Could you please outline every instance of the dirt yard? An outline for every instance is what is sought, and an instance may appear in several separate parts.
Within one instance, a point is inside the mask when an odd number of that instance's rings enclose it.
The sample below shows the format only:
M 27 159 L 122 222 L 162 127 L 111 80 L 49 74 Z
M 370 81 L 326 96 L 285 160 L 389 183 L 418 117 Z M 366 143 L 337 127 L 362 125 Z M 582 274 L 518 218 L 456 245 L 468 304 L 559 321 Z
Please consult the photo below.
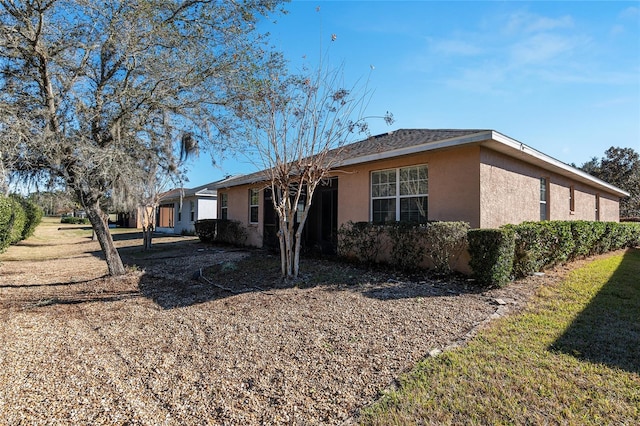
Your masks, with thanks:
M 424 278 L 410 279 L 383 271 L 369 272 L 328 260 L 309 260 L 302 264 L 303 277 L 294 285 L 284 285 L 278 278 L 278 259 L 270 254 L 204 245 L 193 237 L 157 237 L 152 252 L 140 252 L 141 241 L 138 233 L 115 233 L 117 244 L 130 272 L 121 278 L 105 278 L 107 268 L 88 230 L 48 220 L 37 229 L 35 236 L 0 255 L 0 424 L 117 424 L 170 425 L 347 424 L 357 422 L 358 410 L 372 402 L 402 374 L 432 351 L 460 344 L 496 314 L 522 307 L 543 278 L 516 283 L 503 290 L 476 292 L 466 279 L 450 282 Z

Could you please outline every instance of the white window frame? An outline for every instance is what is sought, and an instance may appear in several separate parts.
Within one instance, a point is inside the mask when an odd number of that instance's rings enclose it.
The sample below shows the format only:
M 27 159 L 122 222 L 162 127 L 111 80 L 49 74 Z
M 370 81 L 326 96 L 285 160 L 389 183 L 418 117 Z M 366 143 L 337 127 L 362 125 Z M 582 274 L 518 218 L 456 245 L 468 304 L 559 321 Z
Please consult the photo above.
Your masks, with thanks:
M 393 199 L 395 202 L 395 221 L 400 221 L 402 214 L 401 208 L 403 199 L 422 197 L 426 198 L 427 204 L 427 210 L 425 213 L 425 221 L 428 220 L 428 164 L 416 164 L 418 165 L 405 166 L 396 168 L 371 171 L 370 176 L 370 221 L 374 221 L 374 201 L 379 200 L 389 200 Z M 410 171 L 413 169 L 418 169 L 418 178 L 417 183 L 419 186 L 424 182 L 426 192 L 421 192 L 419 188 L 415 193 L 408 193 L 403 187 L 404 183 L 417 181 L 401 181 L 401 175 L 403 171 Z M 374 174 L 379 174 L 380 177 L 387 175 L 387 182 L 375 182 Z M 426 173 L 426 179 L 420 179 L 419 172 L 423 167 Z M 393 186 L 385 185 L 389 180 L 392 175 L 395 180 Z M 377 185 L 378 190 L 374 189 Z
M 539 181 L 540 189 L 540 202 L 539 200 L 540 208 L 540 221 L 550 220 L 549 215 L 550 211 L 549 206 L 549 190 L 550 186 L 548 177 L 540 177 Z M 544 207 L 544 218 L 542 213 Z M 544 198 L 543 195 L 543 187 L 544 189 Z
M 249 191 L 249 224 L 257 224 L 259 221 L 259 206 L 260 190 L 257 188 L 250 188 Z M 255 212 L 256 220 L 254 221 L 252 220 L 253 214 L 252 214 L 255 208 L 256 214 Z M 255 195 L 255 200 L 253 199 Z
M 227 193 L 223 193 L 221 194 L 220 195 L 220 213 L 221 219 L 228 219 L 228 195 Z

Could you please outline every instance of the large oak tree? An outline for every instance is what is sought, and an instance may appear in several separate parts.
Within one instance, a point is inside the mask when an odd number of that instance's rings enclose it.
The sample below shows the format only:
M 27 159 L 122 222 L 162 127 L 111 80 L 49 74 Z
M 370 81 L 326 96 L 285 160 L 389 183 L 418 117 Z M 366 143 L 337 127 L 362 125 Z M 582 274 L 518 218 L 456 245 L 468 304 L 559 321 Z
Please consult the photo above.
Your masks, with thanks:
M 112 276 L 124 273 L 123 265 L 111 238 L 103 205 L 105 197 L 127 197 L 151 169 L 167 175 L 179 175 L 180 152 L 191 152 L 204 143 L 225 144 L 239 127 L 236 113 L 247 100 L 245 86 L 254 74 L 280 65 L 279 57 L 267 49 L 264 38 L 255 30 L 258 20 L 277 11 L 278 1 L 272 0 L 219 1 L 155 0 L 118 1 L 70 0 L 0 0 L 0 172 L 62 183 L 71 191 L 86 211 L 97 236 Z

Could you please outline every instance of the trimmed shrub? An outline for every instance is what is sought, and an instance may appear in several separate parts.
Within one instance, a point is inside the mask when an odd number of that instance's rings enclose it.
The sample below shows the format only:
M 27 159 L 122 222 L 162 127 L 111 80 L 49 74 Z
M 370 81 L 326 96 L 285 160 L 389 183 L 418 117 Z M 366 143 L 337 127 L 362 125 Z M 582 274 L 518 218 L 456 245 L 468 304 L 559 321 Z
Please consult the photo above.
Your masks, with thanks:
M 469 224 L 465 222 L 431 222 L 426 227 L 427 233 L 426 237 L 427 251 L 427 255 L 431 260 L 434 266 L 435 271 L 439 273 L 452 273 L 452 264 L 460 255 L 467 246 L 467 236 L 469 229 Z
M 195 232 L 201 241 L 207 243 L 224 243 L 234 245 L 242 245 L 246 242 L 247 235 L 246 231 L 240 222 L 226 219 L 203 219 L 195 222 Z
M 478 283 L 482 285 L 503 287 L 510 281 L 514 262 L 515 242 L 515 234 L 512 227 L 506 227 L 499 229 L 477 229 L 469 230 L 467 235 L 469 251 L 471 258 L 469 263 L 471 268 Z
M 215 241 L 217 242 L 241 246 L 246 242 L 247 234 L 246 230 L 239 221 L 223 219 L 217 219 L 217 229 L 215 237 Z
M 217 219 L 203 219 L 195 222 L 194 225 L 196 234 L 202 242 L 207 243 L 214 243 L 215 239 L 217 224 Z
M 519 225 L 507 225 L 501 228 L 514 231 L 515 241 L 513 264 L 513 275 L 518 278 L 530 275 L 541 270 L 543 266 L 542 255 L 543 248 L 542 244 L 541 229 L 538 222 L 525 222 Z
M 625 246 L 628 247 L 640 247 L 640 223 L 625 223 L 624 225 L 627 230 L 627 234 L 626 238 L 627 242 Z
M 564 263 L 570 259 L 575 248 L 570 222 L 568 221 L 547 221 L 540 222 L 542 242 L 542 257 L 540 262 L 543 268 L 545 268 Z
M 90 224 L 90 222 L 88 218 L 84 218 L 69 216 L 63 216 L 61 219 L 61 223 L 66 224 L 80 224 L 84 225 L 86 224 Z
M 13 224 L 13 217 L 12 210 L 13 204 L 10 198 L 0 195 L 0 253 L 5 251 L 11 242 L 11 236 Z
M 366 222 L 348 222 L 341 226 L 338 235 L 338 254 L 343 257 L 369 264 L 377 263 L 388 248 L 388 263 L 396 269 L 405 272 L 414 272 L 424 265 L 425 260 L 430 260 L 436 272 L 441 273 L 450 273 L 452 269 L 452 264 L 460 255 L 466 246 L 466 236 L 469 226 L 466 222 L 432 222 L 425 224 L 419 224 L 408 222 L 392 222 L 385 225 Z
M 338 231 L 338 254 L 347 259 L 356 260 L 369 265 L 376 263 L 383 248 L 383 235 L 385 231 L 384 225 L 366 222 L 355 222 L 350 221 L 341 225 Z
M 12 214 L 12 227 L 11 225 L 9 240 L 10 238 L 10 244 L 15 244 L 19 242 L 23 239 L 23 232 L 27 223 L 27 215 L 20 200 L 20 197 L 16 195 L 11 195 L 9 198 L 11 204 Z
M 600 235 L 595 233 L 592 224 L 593 222 L 579 220 L 571 222 L 572 233 L 575 245 L 572 255 L 573 259 L 590 255 L 592 252 L 596 242 Z
M 26 239 L 33 235 L 37 226 L 40 224 L 44 213 L 41 207 L 40 207 L 30 200 L 26 199 L 22 199 L 22 204 L 26 214 L 27 218 L 27 222 L 24 228 L 22 236 L 23 239 Z
M 396 222 L 384 225 L 384 230 L 390 238 L 391 243 L 390 262 L 393 267 L 401 271 L 410 272 L 417 270 L 425 257 L 426 249 L 426 238 L 427 228 L 413 223 L 401 222 Z

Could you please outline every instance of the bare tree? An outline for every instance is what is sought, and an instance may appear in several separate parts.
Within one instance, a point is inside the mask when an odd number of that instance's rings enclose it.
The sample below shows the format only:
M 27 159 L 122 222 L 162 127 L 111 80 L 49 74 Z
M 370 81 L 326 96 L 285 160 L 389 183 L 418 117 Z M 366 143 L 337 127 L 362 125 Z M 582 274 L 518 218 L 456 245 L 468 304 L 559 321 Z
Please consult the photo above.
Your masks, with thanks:
M 342 80 L 342 67 L 332 69 L 319 66 L 316 71 L 299 76 L 280 76 L 273 73 L 257 84 L 259 97 L 262 101 L 254 113 L 251 140 L 266 172 L 266 180 L 273 195 L 273 206 L 280 220 L 278 233 L 281 258 L 281 271 L 284 278 L 294 278 L 298 276 L 302 234 L 316 188 L 329 177 L 340 160 L 341 147 L 348 143 L 353 134 L 368 132 L 367 119 L 363 114 L 370 96 L 366 87 L 345 87 Z M 392 117 L 388 112 L 385 120 L 392 123 Z
M 251 0 L 238 2 L 171 0 L 152 0 L 95 2 L 91 0 L 0 0 L 0 149 L 1 169 L 27 177 L 47 178 L 60 183 L 73 192 L 87 213 L 104 253 L 111 276 L 125 272 L 108 228 L 107 215 L 100 202 L 114 192 L 125 194 L 136 185 L 131 179 L 140 179 L 139 169 L 158 165 L 160 174 L 178 175 L 180 151 L 190 153 L 205 141 L 217 146 L 230 138 L 238 128 L 236 113 L 246 100 L 245 85 L 252 75 L 269 66 L 278 67 L 279 57 L 269 52 L 255 27 L 259 17 L 274 12 L 278 2 L 274 0 Z

